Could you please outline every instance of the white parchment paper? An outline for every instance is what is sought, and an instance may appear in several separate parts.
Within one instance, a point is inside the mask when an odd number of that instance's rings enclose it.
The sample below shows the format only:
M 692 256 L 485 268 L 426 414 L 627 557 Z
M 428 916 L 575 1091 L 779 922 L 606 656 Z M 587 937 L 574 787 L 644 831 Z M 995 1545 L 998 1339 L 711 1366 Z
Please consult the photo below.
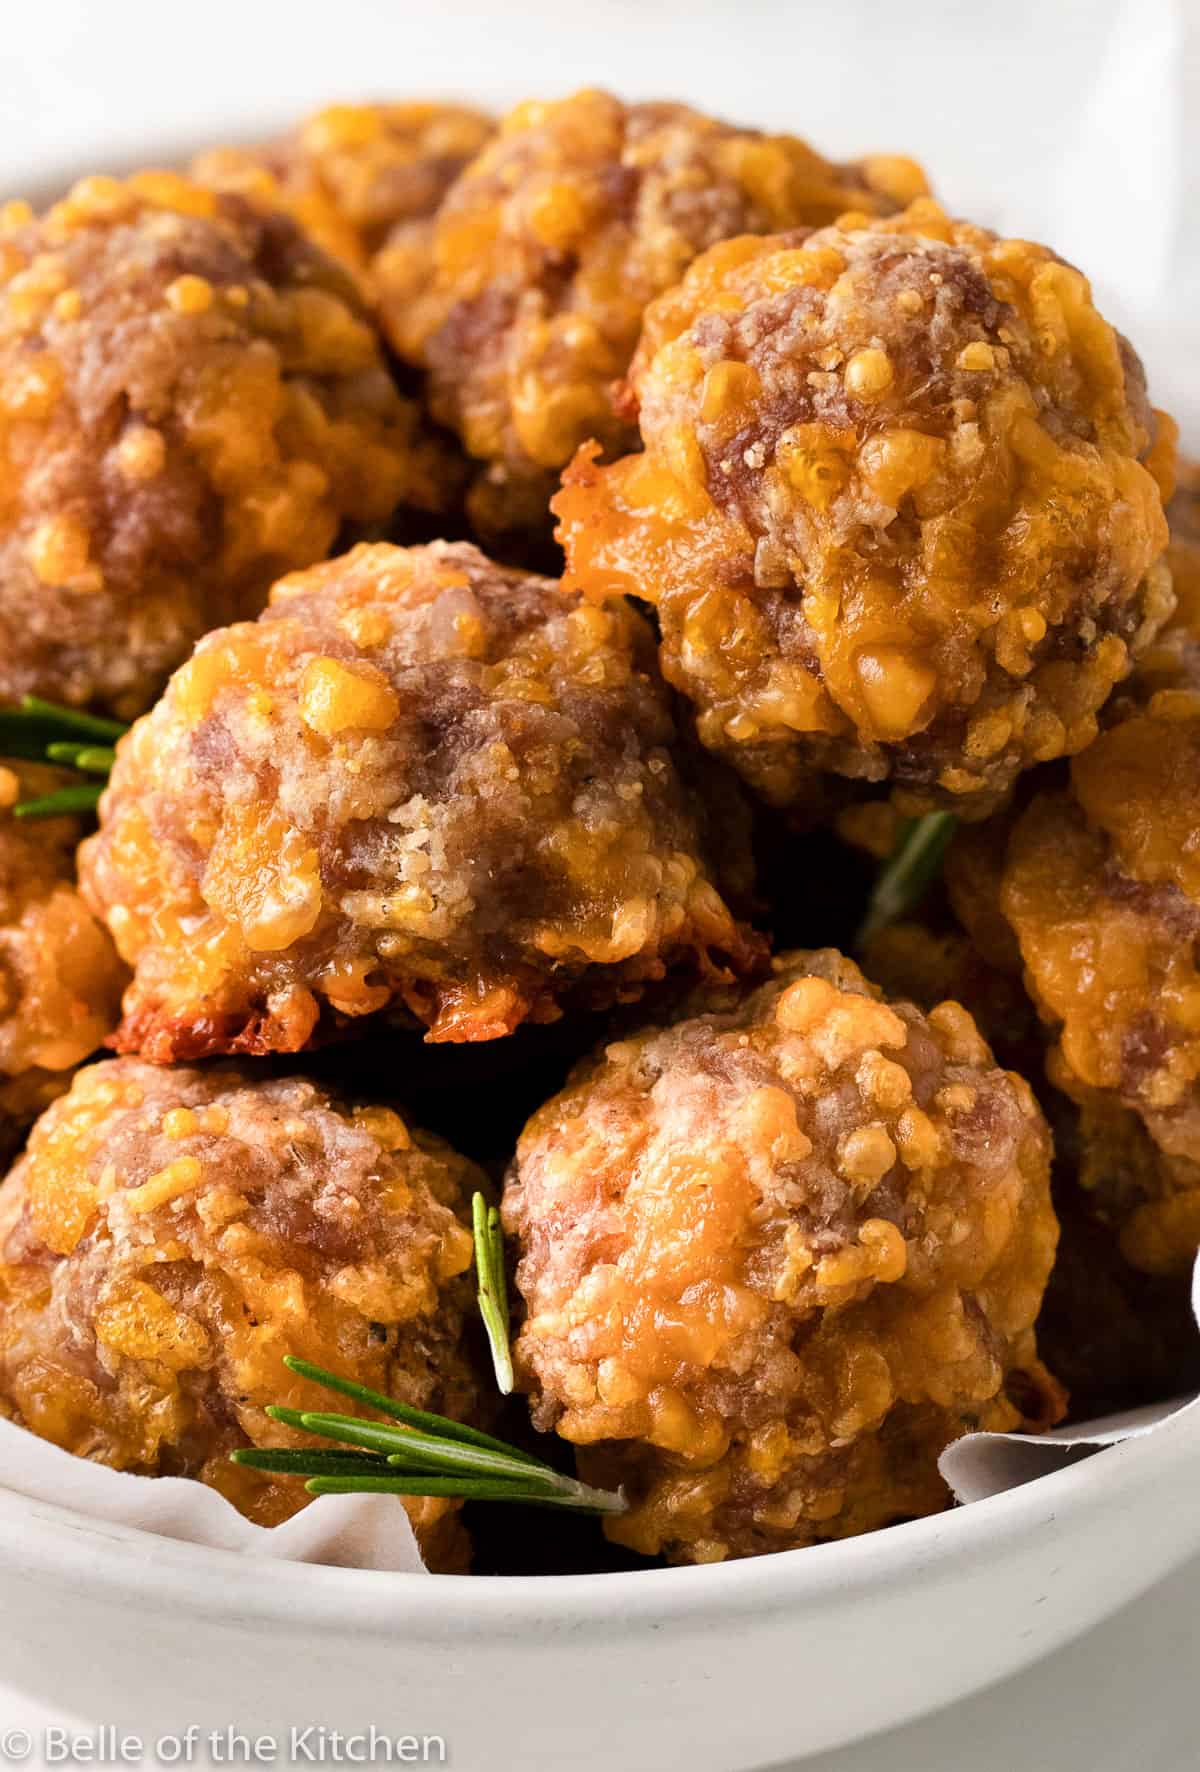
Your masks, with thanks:
M 1200 1398 L 1183 1398 L 1091 1421 L 1041 1435 L 972 1434 L 954 1442 L 942 1455 L 939 1468 L 960 1504 L 988 1497 L 1050 1473 L 1126 1439 L 1146 1435 L 1169 1418 L 1200 1405 Z M 1200 1331 L 1200 1259 L 1193 1271 L 1192 1308 Z
M 160 1536 L 212 1548 L 307 1563 L 409 1573 L 426 1573 L 406 1510 L 397 1496 L 320 1496 L 282 1525 L 265 1529 L 246 1520 L 219 1492 L 197 1481 L 175 1478 L 150 1478 L 115 1471 L 66 1452 L 7 1421 L 0 1421 L 0 1488 L 76 1511 L 94 1520 L 142 1529 Z

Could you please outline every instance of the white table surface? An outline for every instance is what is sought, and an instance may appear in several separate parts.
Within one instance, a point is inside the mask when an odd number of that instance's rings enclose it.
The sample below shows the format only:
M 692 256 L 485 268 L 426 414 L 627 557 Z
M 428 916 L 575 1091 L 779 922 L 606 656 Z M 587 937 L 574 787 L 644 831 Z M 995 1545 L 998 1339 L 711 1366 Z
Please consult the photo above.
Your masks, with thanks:
M 585 9 L 550 0 L 419 0 L 213 0 L 187 9 L 149 0 L 39 0 L 37 7 L 6 8 L 0 66 L 0 187 L 13 195 L 63 173 L 163 152 L 165 142 L 252 131 L 327 97 L 468 91 L 500 103 L 519 90 L 553 94 L 586 82 L 691 99 L 734 116 L 799 128 L 833 152 L 895 146 L 925 158 L 955 205 L 1059 245 L 1093 274 L 1161 380 L 1189 360 L 1188 387 L 1175 380 L 1170 399 L 1200 441 L 1200 257 L 1195 239 L 1200 156 L 1186 129 L 1200 130 L 1200 3 L 1192 0 L 1008 0 L 1001 8 L 957 7 L 948 0 L 841 0 L 835 9 L 794 0 L 594 0 Z M 820 1772 L 1192 1772 L 1200 1765 L 1196 1718 L 1200 1665 L 1200 1562 L 1034 1670 L 938 1716 L 820 1761 Z M 50 1722 L 96 1725 L 106 1720 L 73 1714 L 69 1691 L 55 1716 L 3 1684 L 2 1633 L 20 1620 L 0 1624 L 0 1728 L 40 1732 Z M 681 1731 L 680 1772 L 689 1762 Z

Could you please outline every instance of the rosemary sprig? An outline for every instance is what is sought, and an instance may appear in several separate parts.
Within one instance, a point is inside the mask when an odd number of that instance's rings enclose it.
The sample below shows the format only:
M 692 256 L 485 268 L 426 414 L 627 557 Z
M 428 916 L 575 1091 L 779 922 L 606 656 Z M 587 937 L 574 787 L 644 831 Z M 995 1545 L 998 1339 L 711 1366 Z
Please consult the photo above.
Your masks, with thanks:
M 96 810 L 103 789 L 98 783 L 66 786 L 48 795 L 39 796 L 16 803 L 13 808 L 14 816 L 21 819 L 34 819 L 91 813 Z
M 106 779 L 115 757 L 114 743 L 128 729 L 122 723 L 26 695 L 16 708 L 0 709 L 0 756 L 59 763 L 84 774 Z M 94 812 L 102 790 L 101 782 L 85 782 L 18 802 L 13 813 L 22 819 Z
M 479 1309 L 488 1336 L 498 1388 L 503 1396 L 512 1393 L 514 1378 L 510 1346 L 508 1298 L 503 1239 L 498 1208 L 489 1206 L 481 1192 L 475 1192 L 472 1202 L 473 1225 Z
M 870 898 L 866 915 L 858 931 L 857 942 L 858 947 L 880 930 L 915 910 L 938 874 L 957 823 L 954 814 L 939 812 L 905 822 L 890 856 L 877 877 Z
M 230 1455 L 235 1463 L 252 1469 L 304 1477 L 310 1494 L 384 1493 L 525 1503 L 595 1514 L 617 1514 L 627 1510 L 622 1493 L 596 1489 L 567 1476 L 535 1456 L 464 1425 L 380 1394 L 303 1360 L 286 1357 L 287 1368 L 326 1389 L 368 1404 L 393 1421 L 272 1406 L 266 1413 L 283 1424 L 338 1443 L 338 1449 L 243 1448 Z

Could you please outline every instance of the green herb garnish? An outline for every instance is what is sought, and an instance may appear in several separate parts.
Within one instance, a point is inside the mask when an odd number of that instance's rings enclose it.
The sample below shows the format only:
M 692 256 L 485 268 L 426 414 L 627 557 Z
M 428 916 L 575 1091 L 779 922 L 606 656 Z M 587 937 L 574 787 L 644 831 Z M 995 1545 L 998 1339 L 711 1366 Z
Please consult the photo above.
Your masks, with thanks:
M 510 1347 L 508 1298 L 503 1239 L 498 1208 L 490 1207 L 481 1193 L 475 1192 L 472 1202 L 475 1260 L 478 1288 L 478 1304 L 488 1337 L 498 1387 L 502 1395 L 511 1395 L 514 1379 Z
M 115 760 L 115 748 L 86 743 L 57 742 L 47 746 L 47 755 L 50 761 L 71 767 L 83 773 L 89 773 L 107 777 Z
M 0 709 L 0 755 L 59 764 L 102 780 L 69 785 L 52 793 L 18 802 L 12 810 L 19 818 L 40 818 L 94 811 L 115 757 L 113 746 L 128 728 L 122 723 L 25 695 L 16 708 Z
M 906 916 L 916 909 L 940 871 L 944 856 L 957 824 L 954 814 L 939 812 L 905 822 L 890 856 L 877 877 L 857 939 L 859 946 L 881 929 Z
M 66 786 L 50 794 L 17 802 L 13 809 L 14 816 L 23 819 L 33 819 L 95 813 L 103 789 L 98 783 Z
M 249 1468 L 304 1477 L 309 1494 L 383 1493 L 525 1503 L 593 1514 L 620 1514 L 628 1507 L 620 1492 L 595 1489 L 557 1471 L 541 1459 L 472 1428 L 390 1398 L 290 1355 L 284 1362 L 291 1371 L 327 1389 L 370 1406 L 392 1420 L 272 1407 L 266 1413 L 285 1425 L 339 1443 L 339 1450 L 266 1448 L 243 1448 L 230 1455 L 235 1463 Z

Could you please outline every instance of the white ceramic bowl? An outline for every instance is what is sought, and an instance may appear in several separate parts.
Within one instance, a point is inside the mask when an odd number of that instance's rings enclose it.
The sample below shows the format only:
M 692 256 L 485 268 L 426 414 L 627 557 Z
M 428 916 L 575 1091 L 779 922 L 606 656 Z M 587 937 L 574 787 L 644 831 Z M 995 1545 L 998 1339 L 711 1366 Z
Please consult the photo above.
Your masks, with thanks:
M 1038 1660 L 1117 1609 L 1200 1550 L 1200 1416 L 1193 1410 L 1159 1429 L 989 1501 L 858 1539 L 729 1565 L 576 1577 L 419 1577 L 312 1567 L 197 1549 L 0 1492 L 0 1615 L 20 1626 L 5 1633 L 5 1681 L 34 1698 L 153 1737 L 197 1726 L 266 1732 L 285 1742 L 293 1725 L 442 1736 L 455 1772 L 665 1772 L 747 1772 L 829 1749 L 934 1710 Z
M 412 1577 L 304 1566 L 195 1548 L 0 1491 L 0 1614 L 4 1619 L 4 1680 L 10 1689 L 77 1718 L 155 1737 L 231 1727 L 286 1743 L 293 1728 L 442 1736 L 454 1772 L 670 1772 L 747 1772 L 817 1754 L 931 1712 L 1035 1662 L 1094 1625 L 1200 1551 L 1200 1411 L 987 1502 L 855 1540 L 723 1566 L 551 1578 Z M 181 157 L 179 146 L 95 154 L 92 164 L 160 164 Z M 45 162 L 23 183 L 31 195 L 50 196 L 70 175 Z M 248 133 L 207 127 L 198 141 Z

